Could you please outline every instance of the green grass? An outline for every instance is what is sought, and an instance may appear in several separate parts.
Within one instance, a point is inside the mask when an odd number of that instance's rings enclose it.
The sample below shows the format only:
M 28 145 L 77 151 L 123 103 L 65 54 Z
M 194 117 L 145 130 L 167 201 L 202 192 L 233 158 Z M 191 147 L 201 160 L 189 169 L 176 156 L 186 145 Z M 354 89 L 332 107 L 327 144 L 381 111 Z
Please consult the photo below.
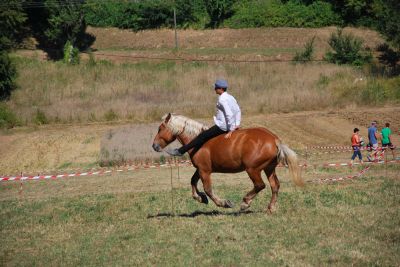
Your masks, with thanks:
M 65 265 L 103 266 L 140 265 L 177 266 L 275 266 L 334 265 L 345 266 L 352 265 L 363 266 L 367 265 L 394 266 L 400 262 L 400 181 L 396 178 L 387 178 L 379 176 L 367 176 L 350 183 L 339 183 L 331 185 L 309 185 L 304 189 L 299 189 L 286 182 L 282 184 L 276 213 L 269 215 L 263 212 L 270 198 L 270 190 L 263 191 L 255 200 L 249 212 L 239 214 L 238 207 L 232 210 L 219 209 L 212 202 L 207 206 L 191 200 L 189 185 L 172 191 L 111 193 L 99 190 L 95 193 L 88 194 L 44 196 L 35 198 L 11 197 L 0 202 L 2 245 L 0 249 L 0 265 L 44 266 Z M 214 191 L 238 204 L 249 185 L 217 185 Z M 69 188 L 67 182 L 60 180 L 26 183 L 27 190 L 45 190 L 50 186 Z M 19 185 L 2 184 L 0 195 L 5 195 L 7 189 L 14 190 Z M 75 180 L 78 189 L 81 180 Z M 127 186 L 122 179 L 120 187 Z

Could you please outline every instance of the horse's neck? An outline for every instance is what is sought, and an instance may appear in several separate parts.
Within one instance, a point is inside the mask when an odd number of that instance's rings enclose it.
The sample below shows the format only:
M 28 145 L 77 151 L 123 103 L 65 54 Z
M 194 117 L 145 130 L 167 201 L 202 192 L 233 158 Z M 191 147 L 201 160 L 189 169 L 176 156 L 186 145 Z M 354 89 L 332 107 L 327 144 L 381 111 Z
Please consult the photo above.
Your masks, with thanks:
M 177 136 L 177 140 L 183 145 L 185 145 L 191 142 L 194 138 L 187 136 L 187 135 L 183 133 Z

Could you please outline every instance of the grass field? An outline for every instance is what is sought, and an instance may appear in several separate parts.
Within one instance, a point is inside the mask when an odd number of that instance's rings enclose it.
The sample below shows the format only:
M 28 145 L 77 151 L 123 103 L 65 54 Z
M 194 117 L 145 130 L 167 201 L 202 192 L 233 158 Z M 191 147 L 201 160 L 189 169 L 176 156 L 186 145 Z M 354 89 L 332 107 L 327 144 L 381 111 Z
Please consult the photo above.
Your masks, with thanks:
M 238 206 L 243 196 L 251 187 L 251 183 L 244 173 L 232 175 L 214 175 L 214 187 L 218 194 L 231 200 L 238 205 L 231 210 L 217 208 L 213 203 L 206 205 L 195 202 L 190 195 L 189 178 L 194 169 L 182 166 L 178 171 L 176 167 L 157 170 L 145 170 L 105 176 L 73 178 L 56 180 L 24 182 L 22 186 L 18 183 L 10 182 L 0 184 L 1 236 L 0 261 L 2 266 L 46 266 L 65 265 L 69 266 L 144 265 L 183 266 L 191 265 L 202 266 L 308 266 L 333 265 L 340 266 L 357 265 L 397 266 L 400 259 L 400 214 L 399 205 L 400 197 L 399 165 L 390 165 L 385 171 L 383 166 L 375 166 L 362 178 L 334 184 L 309 184 L 304 188 L 297 188 L 290 182 L 286 169 L 279 169 L 278 174 L 282 182 L 278 202 L 278 210 L 272 216 L 264 212 L 271 194 L 268 188 L 259 194 L 248 212 L 240 213 Z M 302 174 L 307 181 L 318 177 L 339 176 L 347 172 L 357 173 L 359 168 L 351 169 L 310 169 Z M 171 191 L 171 172 L 173 177 Z
M 357 126 L 366 140 L 367 126 L 374 120 L 378 120 L 380 130 L 386 121 L 391 123 L 394 144 L 400 145 L 399 78 L 383 79 L 369 76 L 368 70 L 318 63 L 299 65 L 278 61 L 290 59 L 315 35 L 316 55 L 320 59 L 328 47 L 326 42 L 334 27 L 320 29 L 255 29 L 203 31 L 179 30 L 180 50 L 174 49 L 173 32 L 169 30 L 134 32 L 112 29 L 88 29 L 98 37 L 94 45 L 94 60 L 83 60 L 79 66 L 68 66 L 59 62 L 43 61 L 43 51 L 19 51 L 14 54 L 19 74 L 18 86 L 7 105 L 20 118 L 20 127 L 0 130 L 0 176 L 70 173 L 92 168 L 98 168 L 105 150 L 112 157 L 139 161 L 165 158 L 166 154 L 152 152 L 151 145 L 161 117 L 166 112 L 175 112 L 210 124 L 215 105 L 215 95 L 212 85 L 216 78 L 225 77 L 231 85 L 230 91 L 239 101 L 243 114 L 242 127 L 267 127 L 299 154 L 301 164 L 307 163 L 309 167 L 301 170 L 307 186 L 299 189 L 291 183 L 287 169 L 279 167 L 277 171 L 281 184 L 277 210 L 274 214 L 264 213 L 272 193 L 268 187 L 255 199 L 247 212 L 239 213 L 239 205 L 244 194 L 252 188 L 246 173 L 213 175 L 213 186 L 217 194 L 234 202 L 235 209 L 224 209 L 197 203 L 191 198 L 190 179 L 195 169 L 187 166 L 119 172 L 115 171 L 108 175 L 16 182 L 0 182 L 0 266 L 323 266 L 400 266 L 400 164 L 375 164 L 361 177 L 333 183 L 316 183 L 322 179 L 344 177 L 357 174 L 363 169 L 359 165 L 336 168 L 323 168 L 323 163 L 341 163 L 350 161 L 351 152 L 312 151 L 305 148 L 314 145 L 334 145 L 349 146 L 352 129 Z M 375 48 L 382 40 L 375 31 L 349 28 L 345 30 L 363 38 L 367 47 Z M 181 57 L 182 61 L 138 60 L 133 57 Z M 279 62 L 249 63 L 226 63 L 230 60 L 274 60 Z M 191 58 L 222 62 L 190 61 Z

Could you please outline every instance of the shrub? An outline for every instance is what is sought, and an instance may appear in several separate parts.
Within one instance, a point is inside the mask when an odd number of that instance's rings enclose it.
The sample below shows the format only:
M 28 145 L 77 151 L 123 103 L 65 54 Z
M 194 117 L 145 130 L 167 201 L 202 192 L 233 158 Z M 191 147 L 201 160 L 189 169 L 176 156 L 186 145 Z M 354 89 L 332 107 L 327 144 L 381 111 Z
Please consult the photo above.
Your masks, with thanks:
M 351 34 L 344 34 L 342 29 L 338 29 L 336 33 L 332 33 L 328 42 L 330 46 L 334 51 L 330 51 L 325 55 L 325 59 L 329 62 L 337 64 L 349 64 L 357 66 L 361 66 L 372 61 L 372 55 L 370 51 L 364 50 L 362 46 L 363 42 L 360 38 L 355 37 Z
M 38 125 L 48 124 L 49 122 L 48 118 L 47 117 L 44 112 L 39 109 L 37 109 L 34 119 L 34 123 Z
M 11 91 L 16 88 L 15 80 L 17 76 L 17 73 L 15 65 L 12 62 L 7 51 L 0 51 L 0 100 L 8 99 L 11 95 Z
M 299 62 L 304 63 L 313 59 L 314 48 L 314 44 L 315 36 L 313 38 L 306 42 L 304 49 L 304 51 L 298 52 L 297 51 L 293 59 L 295 62 Z
M 0 128 L 12 128 L 18 125 L 19 125 L 19 121 L 17 119 L 16 115 L 7 107 L 5 103 L 1 103 L 0 101 Z
M 104 119 L 107 121 L 113 121 L 117 119 L 118 119 L 118 114 L 113 111 L 112 109 L 108 110 L 104 115 Z
M 309 5 L 302 4 L 301 2 L 295 1 L 289 1 L 283 4 L 280 1 L 271 0 L 267 1 L 251 1 L 241 2 L 235 5 L 234 10 L 234 15 L 226 21 L 226 25 L 233 28 L 262 27 L 279 27 L 283 26 L 290 27 L 321 27 L 341 24 L 342 22 L 339 16 L 334 12 L 331 4 L 320 1 L 316 1 Z
M 64 47 L 64 63 L 70 64 L 74 65 L 79 64 L 80 60 L 79 54 L 79 50 L 75 47 L 74 47 L 70 41 L 67 41 Z

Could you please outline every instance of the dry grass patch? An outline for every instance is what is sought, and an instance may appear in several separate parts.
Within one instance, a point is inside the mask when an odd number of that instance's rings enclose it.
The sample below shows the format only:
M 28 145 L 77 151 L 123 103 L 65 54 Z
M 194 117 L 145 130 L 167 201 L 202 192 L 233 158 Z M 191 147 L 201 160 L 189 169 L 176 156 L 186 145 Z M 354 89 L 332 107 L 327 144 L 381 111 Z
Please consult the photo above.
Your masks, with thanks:
M 214 112 L 216 94 L 211 86 L 217 77 L 225 77 L 231 85 L 230 90 L 240 103 L 244 115 L 272 112 L 321 109 L 337 105 L 338 99 L 330 88 L 346 87 L 362 74 L 358 71 L 351 68 L 324 64 L 296 65 L 285 63 L 266 64 L 262 63 L 246 64 L 216 64 L 164 62 L 159 64 L 144 62 L 136 64 L 116 65 L 105 63 L 93 66 L 84 64 L 77 66 L 67 66 L 62 64 L 32 60 L 19 60 L 18 67 L 20 74 L 18 81 L 20 89 L 14 92 L 9 104 L 21 119 L 27 123 L 43 121 L 43 116 L 51 123 L 58 122 L 65 123 L 116 120 L 127 120 L 138 122 L 158 120 L 162 115 L 168 112 L 180 113 L 193 117 L 210 117 Z M 328 84 L 321 83 L 321 77 L 331 77 Z

